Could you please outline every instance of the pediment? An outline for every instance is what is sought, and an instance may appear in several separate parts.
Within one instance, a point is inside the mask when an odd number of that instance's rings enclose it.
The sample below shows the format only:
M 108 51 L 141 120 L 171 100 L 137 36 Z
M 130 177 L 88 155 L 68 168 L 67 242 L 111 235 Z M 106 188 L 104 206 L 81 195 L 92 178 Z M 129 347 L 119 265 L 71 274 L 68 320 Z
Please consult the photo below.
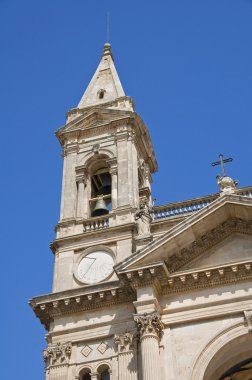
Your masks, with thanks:
M 67 123 L 64 128 L 63 126 L 64 132 L 75 130 L 79 128 L 86 128 L 93 127 L 111 122 L 111 121 L 120 120 L 124 117 L 132 116 L 132 112 L 128 111 L 115 110 L 111 109 L 97 108 L 92 108 L 88 110 L 82 110 L 77 109 L 76 111 L 78 116 L 75 116 L 74 120 Z
M 252 235 L 248 235 L 239 233 L 234 233 L 204 252 L 199 256 L 180 267 L 180 270 L 187 271 L 199 270 L 207 268 L 220 267 L 224 265 L 233 264 L 240 262 L 252 260 Z
M 252 220 L 252 200 L 250 199 L 235 195 L 226 195 L 213 202 L 208 208 L 204 209 L 182 221 L 162 236 L 149 244 L 144 248 L 131 256 L 123 262 L 117 265 L 116 270 L 122 273 L 161 264 L 167 268 L 167 272 L 171 274 L 186 268 L 190 271 L 190 265 L 201 267 L 208 264 L 208 256 L 212 259 L 212 265 L 222 264 L 230 260 L 234 262 L 246 260 L 247 257 L 252 258 Z

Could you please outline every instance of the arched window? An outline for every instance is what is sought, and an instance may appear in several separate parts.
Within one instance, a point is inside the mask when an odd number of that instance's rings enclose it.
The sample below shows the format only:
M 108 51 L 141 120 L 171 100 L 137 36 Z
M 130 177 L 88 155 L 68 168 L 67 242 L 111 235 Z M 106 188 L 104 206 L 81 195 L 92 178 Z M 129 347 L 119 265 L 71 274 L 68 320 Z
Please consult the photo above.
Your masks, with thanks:
M 108 366 L 109 365 L 104 364 L 102 365 L 98 368 L 98 371 L 97 371 L 99 375 L 98 374 L 98 379 L 101 380 L 110 380 L 110 370 Z
M 100 89 L 97 94 L 99 99 L 103 99 L 105 95 L 105 91 L 106 92 L 104 89 Z
M 79 379 L 82 380 L 91 380 L 91 374 L 90 374 L 91 372 L 89 368 L 86 368 L 82 370 L 79 375 Z
M 110 380 L 110 375 L 108 369 L 104 369 L 106 370 L 102 371 L 101 376 L 101 380 Z
M 82 380 L 91 380 L 91 376 L 90 373 L 86 373 L 82 378 Z

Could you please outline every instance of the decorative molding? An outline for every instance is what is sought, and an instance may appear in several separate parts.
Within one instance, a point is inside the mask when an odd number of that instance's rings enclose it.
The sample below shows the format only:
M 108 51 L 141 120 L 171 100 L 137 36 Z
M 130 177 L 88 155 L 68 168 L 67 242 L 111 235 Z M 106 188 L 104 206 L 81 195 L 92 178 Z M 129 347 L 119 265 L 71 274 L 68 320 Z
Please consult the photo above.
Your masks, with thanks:
M 118 352 L 121 353 L 127 352 L 133 349 L 134 347 L 134 343 L 135 335 L 131 333 L 127 332 L 123 333 L 125 334 L 115 335 L 114 340 L 118 348 Z
M 62 157 L 66 157 L 70 154 L 77 154 L 79 150 L 79 144 L 76 142 L 70 142 L 66 144 L 63 148 L 62 153 Z
M 164 329 L 164 325 L 161 320 L 160 316 L 156 313 L 149 314 L 145 313 L 143 314 L 138 314 L 134 315 L 134 321 L 136 322 L 138 330 L 140 335 L 140 339 L 141 339 L 149 335 L 153 335 L 160 339 L 162 335 L 162 330 Z
M 72 350 L 72 345 L 70 342 L 61 344 L 63 343 L 58 342 L 57 344 L 53 345 L 49 345 L 48 348 L 43 351 L 43 357 L 47 367 L 49 366 L 56 365 L 63 365 L 68 364 L 71 356 Z
M 81 351 L 82 355 L 85 355 L 83 356 L 88 357 L 92 351 L 92 348 L 89 346 L 88 345 L 84 346 L 84 347 Z
M 248 328 L 248 332 L 252 332 L 252 310 L 246 310 L 244 311 L 245 321 Z
M 101 342 L 99 346 L 97 348 L 98 351 L 103 355 L 109 347 L 105 342 Z

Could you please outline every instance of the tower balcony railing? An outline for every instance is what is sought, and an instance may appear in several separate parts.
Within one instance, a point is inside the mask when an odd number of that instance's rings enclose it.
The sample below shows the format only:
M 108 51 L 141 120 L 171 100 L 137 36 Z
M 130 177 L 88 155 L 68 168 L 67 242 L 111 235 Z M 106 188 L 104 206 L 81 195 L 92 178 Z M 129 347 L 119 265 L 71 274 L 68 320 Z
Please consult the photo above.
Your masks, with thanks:
M 181 216 L 188 216 L 193 213 L 197 212 L 202 209 L 208 206 L 215 200 L 219 197 L 220 193 L 215 193 L 217 194 L 209 195 L 204 197 L 196 198 L 184 201 L 171 203 L 165 205 L 155 206 L 154 209 L 154 221 L 157 221 L 163 219 Z M 252 197 L 252 186 L 248 187 L 242 188 L 235 190 L 235 194 L 242 196 L 248 197 Z
M 90 217 L 92 218 L 86 219 L 83 223 L 83 230 L 84 232 L 88 232 L 105 229 L 114 225 L 113 220 L 114 222 L 114 214 L 110 213 L 105 215 L 94 217 Z

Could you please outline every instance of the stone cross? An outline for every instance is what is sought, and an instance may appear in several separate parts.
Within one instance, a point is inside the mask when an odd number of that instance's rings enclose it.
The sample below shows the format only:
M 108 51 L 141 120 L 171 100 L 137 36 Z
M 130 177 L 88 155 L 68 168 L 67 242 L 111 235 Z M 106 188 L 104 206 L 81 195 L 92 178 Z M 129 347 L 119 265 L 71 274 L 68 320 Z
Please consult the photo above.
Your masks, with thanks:
M 230 158 L 224 159 L 224 157 L 221 153 L 219 156 L 220 161 L 214 162 L 213 161 L 212 166 L 222 165 L 221 166 L 222 172 L 222 176 L 225 177 L 226 177 L 226 171 L 225 166 L 224 164 L 228 162 L 232 162 L 233 160 L 233 158 Z

